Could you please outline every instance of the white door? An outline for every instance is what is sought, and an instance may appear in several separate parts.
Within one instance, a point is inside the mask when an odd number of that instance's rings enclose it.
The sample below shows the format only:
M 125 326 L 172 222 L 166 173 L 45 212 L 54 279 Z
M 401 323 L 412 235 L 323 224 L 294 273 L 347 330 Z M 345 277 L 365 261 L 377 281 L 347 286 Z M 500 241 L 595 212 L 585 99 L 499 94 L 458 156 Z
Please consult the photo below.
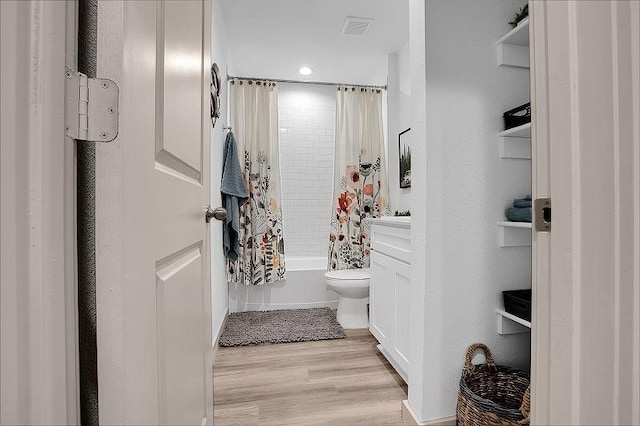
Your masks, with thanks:
M 640 1 L 532 1 L 530 5 L 531 19 L 533 134 L 533 198 L 550 197 L 552 204 L 551 233 L 534 233 L 533 246 L 534 264 L 532 350 L 532 424 L 640 424 Z
M 98 145 L 96 156 L 96 225 L 99 416 L 102 424 L 212 424 L 212 357 L 209 241 L 205 213 L 209 200 L 209 152 L 210 148 L 209 85 L 211 13 L 209 0 L 151 1 L 127 1 L 98 2 L 98 76 L 116 81 L 120 88 L 120 130 L 115 142 Z

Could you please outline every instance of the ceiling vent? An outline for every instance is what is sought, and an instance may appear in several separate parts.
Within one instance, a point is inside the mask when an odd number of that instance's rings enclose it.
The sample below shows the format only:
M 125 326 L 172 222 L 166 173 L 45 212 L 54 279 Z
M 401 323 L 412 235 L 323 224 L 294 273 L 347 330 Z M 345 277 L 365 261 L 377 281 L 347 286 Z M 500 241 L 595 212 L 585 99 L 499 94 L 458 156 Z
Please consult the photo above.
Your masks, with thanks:
M 340 34 L 343 35 L 363 37 L 367 31 L 373 19 L 367 18 L 350 17 L 346 17 Z

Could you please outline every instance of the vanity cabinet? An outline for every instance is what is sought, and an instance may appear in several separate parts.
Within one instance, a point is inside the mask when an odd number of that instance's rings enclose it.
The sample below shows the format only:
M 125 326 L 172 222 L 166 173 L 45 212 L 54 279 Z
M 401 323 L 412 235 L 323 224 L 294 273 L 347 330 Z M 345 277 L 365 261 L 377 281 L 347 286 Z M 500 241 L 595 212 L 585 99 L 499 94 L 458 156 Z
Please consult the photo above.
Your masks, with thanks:
M 410 218 L 382 218 L 372 220 L 371 237 L 371 259 L 370 266 L 371 270 L 370 293 L 370 331 L 379 342 L 378 348 L 406 383 L 409 363 L 409 312 L 410 290 Z

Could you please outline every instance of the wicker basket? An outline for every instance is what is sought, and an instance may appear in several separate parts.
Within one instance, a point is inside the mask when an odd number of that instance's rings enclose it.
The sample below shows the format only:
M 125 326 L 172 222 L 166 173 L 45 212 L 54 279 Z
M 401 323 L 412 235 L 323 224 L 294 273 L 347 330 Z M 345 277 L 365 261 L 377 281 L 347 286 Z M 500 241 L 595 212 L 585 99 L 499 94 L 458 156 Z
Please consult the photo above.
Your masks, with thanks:
M 460 384 L 457 409 L 457 424 L 465 426 L 504 425 L 529 425 L 530 399 L 529 378 L 525 372 L 502 366 L 496 366 L 490 351 L 486 345 L 477 342 L 468 348 Z M 474 366 L 471 362 L 474 354 L 479 349 L 483 350 L 486 358 L 486 364 Z

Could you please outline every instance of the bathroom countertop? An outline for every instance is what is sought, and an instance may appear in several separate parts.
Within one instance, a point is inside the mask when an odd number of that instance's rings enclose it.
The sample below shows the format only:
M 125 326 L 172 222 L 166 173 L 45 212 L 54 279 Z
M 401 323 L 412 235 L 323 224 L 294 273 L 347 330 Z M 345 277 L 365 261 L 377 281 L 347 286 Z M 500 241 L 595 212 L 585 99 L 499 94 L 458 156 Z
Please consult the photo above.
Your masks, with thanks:
M 364 220 L 369 221 L 372 225 L 377 224 L 387 226 L 410 229 L 411 225 L 411 216 L 386 216 L 378 218 L 368 218 Z

